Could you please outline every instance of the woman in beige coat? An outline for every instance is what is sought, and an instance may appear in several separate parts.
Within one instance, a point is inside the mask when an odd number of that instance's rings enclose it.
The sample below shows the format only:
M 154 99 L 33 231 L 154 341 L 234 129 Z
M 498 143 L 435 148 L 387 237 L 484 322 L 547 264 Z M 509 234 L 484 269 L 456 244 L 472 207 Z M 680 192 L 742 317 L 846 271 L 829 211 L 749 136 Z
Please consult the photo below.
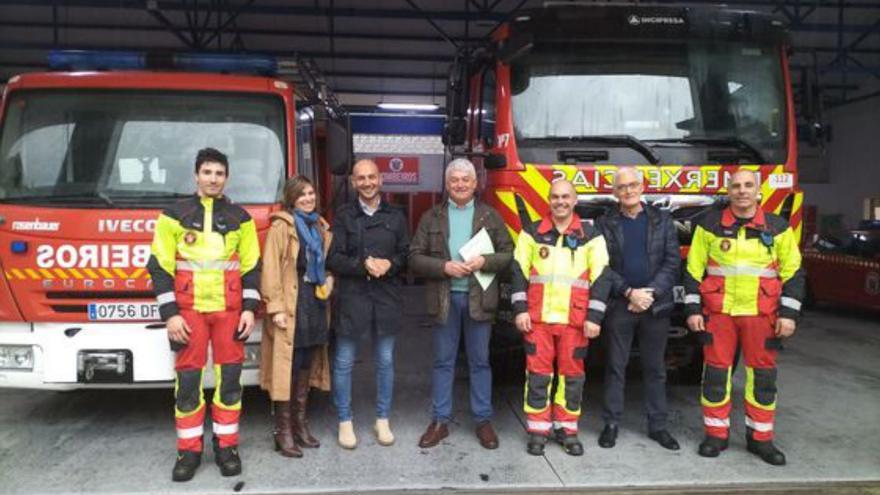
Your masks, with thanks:
M 329 362 L 327 355 L 329 312 L 327 297 L 332 289 L 332 277 L 324 270 L 324 262 L 331 239 L 329 224 L 316 212 L 317 198 L 313 184 L 302 175 L 286 181 L 284 192 L 284 210 L 273 213 L 262 260 L 261 292 L 266 306 L 266 318 L 262 340 L 261 387 L 268 392 L 274 404 L 276 426 L 274 432 L 275 448 L 285 457 L 303 457 L 300 447 L 315 448 L 320 444 L 310 433 L 306 416 L 310 387 L 330 390 Z

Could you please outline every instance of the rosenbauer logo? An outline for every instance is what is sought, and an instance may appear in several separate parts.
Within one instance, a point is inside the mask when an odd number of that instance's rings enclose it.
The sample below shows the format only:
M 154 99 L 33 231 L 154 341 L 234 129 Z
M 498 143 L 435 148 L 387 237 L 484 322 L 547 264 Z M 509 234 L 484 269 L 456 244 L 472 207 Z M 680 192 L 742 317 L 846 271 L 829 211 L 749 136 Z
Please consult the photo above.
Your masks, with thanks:
M 32 221 L 14 221 L 12 224 L 11 229 L 15 231 L 31 231 L 54 232 L 58 231 L 60 227 L 60 222 L 55 222 L 41 221 L 38 217 Z

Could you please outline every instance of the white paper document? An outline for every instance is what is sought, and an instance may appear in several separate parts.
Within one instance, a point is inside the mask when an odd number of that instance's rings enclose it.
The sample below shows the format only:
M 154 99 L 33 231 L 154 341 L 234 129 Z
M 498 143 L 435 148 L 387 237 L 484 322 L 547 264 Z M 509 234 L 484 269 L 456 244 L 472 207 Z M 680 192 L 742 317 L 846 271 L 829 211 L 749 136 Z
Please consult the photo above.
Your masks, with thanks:
M 495 253 L 493 244 L 489 235 L 484 227 L 479 232 L 472 237 L 465 245 L 460 248 L 459 253 L 463 260 L 467 262 L 480 255 L 493 254 Z M 482 271 L 478 271 L 474 274 L 483 291 L 487 289 L 494 279 L 496 274 Z

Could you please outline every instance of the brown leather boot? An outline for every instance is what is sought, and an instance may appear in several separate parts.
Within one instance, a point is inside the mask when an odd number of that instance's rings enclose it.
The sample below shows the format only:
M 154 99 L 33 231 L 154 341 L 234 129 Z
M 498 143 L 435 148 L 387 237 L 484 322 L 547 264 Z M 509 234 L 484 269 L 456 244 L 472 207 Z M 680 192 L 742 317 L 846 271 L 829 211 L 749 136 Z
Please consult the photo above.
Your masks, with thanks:
M 306 448 L 316 448 L 320 446 L 320 442 L 311 435 L 308 425 L 307 412 L 309 392 L 310 392 L 309 375 L 305 369 L 294 375 L 294 395 L 291 403 L 292 421 L 292 429 L 294 441 L 298 446 Z
M 302 452 L 297 446 L 294 440 L 292 429 L 292 420 L 290 407 L 291 401 L 275 401 L 274 405 L 276 425 L 273 433 L 275 446 L 275 450 L 280 452 L 282 456 L 299 458 L 303 456 Z

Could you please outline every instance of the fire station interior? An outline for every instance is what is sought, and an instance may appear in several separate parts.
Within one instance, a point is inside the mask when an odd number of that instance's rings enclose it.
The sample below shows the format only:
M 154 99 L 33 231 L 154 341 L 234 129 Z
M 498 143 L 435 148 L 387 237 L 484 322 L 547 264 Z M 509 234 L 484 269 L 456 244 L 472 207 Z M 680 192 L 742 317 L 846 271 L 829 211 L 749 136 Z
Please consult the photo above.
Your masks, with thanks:
M 0 0 L 0 264 L 4 269 L 0 306 L 0 494 L 115 493 L 779 493 L 880 494 L 880 161 L 875 147 L 880 136 L 880 0 L 778 0 L 579 2 L 523 0 Z M 137 382 L 141 354 L 93 345 L 94 356 L 71 350 L 76 334 L 101 320 L 105 333 L 126 332 L 137 326 L 162 330 L 150 291 L 131 270 L 107 279 L 100 262 L 124 257 L 132 270 L 145 267 L 152 220 L 171 198 L 192 193 L 191 159 L 206 142 L 231 151 L 228 196 L 242 205 L 279 203 L 282 183 L 294 170 L 315 180 L 322 216 L 356 198 L 347 176 L 355 159 L 372 158 L 384 176 L 383 200 L 401 208 L 413 233 L 423 213 L 444 201 L 444 167 L 456 155 L 477 163 L 481 199 L 495 194 L 486 181 L 507 170 L 521 189 L 490 204 L 503 208 L 510 233 L 548 211 L 542 197 L 556 172 L 539 173 L 524 164 L 546 164 L 581 173 L 577 212 L 589 221 L 616 206 L 609 194 L 599 194 L 595 181 L 616 165 L 639 165 L 648 180 L 671 181 L 691 196 L 652 192 L 645 199 L 672 212 L 681 240 L 689 243 L 694 209 L 723 203 L 724 188 L 705 191 L 730 165 L 773 164 L 761 187 L 762 201 L 796 227 L 806 282 L 801 319 L 778 355 L 775 443 L 788 456 L 786 467 L 770 466 L 746 450 L 743 395 L 748 392 L 742 359 L 733 369 L 730 447 L 714 460 L 696 454 L 705 431 L 701 405 L 702 353 L 679 314 L 673 314 L 667 358 L 668 431 L 681 443 L 681 450 L 667 451 L 647 437 L 637 343 L 628 369 L 623 420 L 615 448 L 600 448 L 604 369 L 601 337 L 590 342 L 580 428 L 584 456 L 570 456 L 551 440 L 543 456 L 528 455 L 523 387 L 524 359 L 521 336 L 512 329 L 509 303 L 502 302 L 490 346 L 494 378 L 492 400 L 500 447 L 487 451 L 477 442 L 469 405 L 467 360 L 462 346 L 457 360 L 450 436 L 428 450 L 417 445 L 431 418 L 432 320 L 426 313 L 424 280 L 407 273 L 402 284 L 403 320 L 395 351 L 395 389 L 390 421 L 397 441 L 380 447 L 372 431 L 375 387 L 371 344 L 361 343 L 353 373 L 354 426 L 360 442 L 355 451 L 338 447 L 336 413 L 330 393 L 314 391 L 308 417 L 321 446 L 294 460 L 273 451 L 271 400 L 257 384 L 259 343 L 247 342 L 240 448 L 245 471 L 237 477 L 221 477 L 208 452 L 194 481 L 174 484 L 169 477 L 174 456 L 173 379 Z M 231 58 L 191 70 L 208 75 L 196 97 L 173 100 L 149 91 L 137 99 L 83 88 L 88 74 L 131 71 L 130 60 L 147 61 L 146 71 L 186 72 L 190 69 L 148 63 L 182 59 L 231 54 Z M 83 290 L 139 300 L 147 312 L 116 322 L 97 313 L 76 317 L 66 295 Z M 248 93 L 226 108 L 220 86 L 239 71 L 295 88 L 287 109 Z M 42 327 L 64 328 L 59 359 L 41 364 L 44 369 L 70 367 L 69 379 L 27 378 L 39 356 L 50 356 L 49 342 L 24 345 Z M 533 33 L 497 42 L 542 9 L 586 9 L 614 13 L 533 24 Z M 85 222 L 115 208 L 136 212 L 126 222 L 102 220 L 92 238 L 61 240 L 67 222 Z M 706 32 L 696 28 L 699 10 L 761 13 L 774 22 L 714 22 Z M 620 14 L 632 30 L 645 28 L 656 40 L 646 45 L 608 27 Z M 734 139 L 686 138 L 711 124 L 735 129 Z M 696 47 L 703 36 L 740 45 L 722 56 Z M 112 172 L 100 165 L 109 145 L 130 146 Z M 47 72 L 62 75 L 50 88 L 27 86 L 25 75 Z M 132 234 L 125 251 L 101 251 L 102 237 Z M 115 184 L 114 194 L 86 187 L 104 180 Z M 495 126 L 513 119 L 514 133 L 495 134 Z M 173 364 L 167 346 L 149 359 Z M 198 122 L 197 132 L 181 132 L 184 117 Z M 152 188 L 135 201 L 129 194 L 140 183 Z M 42 303 L 59 311 L 41 322 Z M 56 265 L 18 264 L 35 256 Z M 75 270 L 92 258 L 96 273 Z M 60 152 L 59 168 L 42 165 Z M 688 90 L 688 79 L 706 82 Z M 81 244 L 99 246 L 85 254 Z M 79 130 L 72 121 L 87 116 Z

